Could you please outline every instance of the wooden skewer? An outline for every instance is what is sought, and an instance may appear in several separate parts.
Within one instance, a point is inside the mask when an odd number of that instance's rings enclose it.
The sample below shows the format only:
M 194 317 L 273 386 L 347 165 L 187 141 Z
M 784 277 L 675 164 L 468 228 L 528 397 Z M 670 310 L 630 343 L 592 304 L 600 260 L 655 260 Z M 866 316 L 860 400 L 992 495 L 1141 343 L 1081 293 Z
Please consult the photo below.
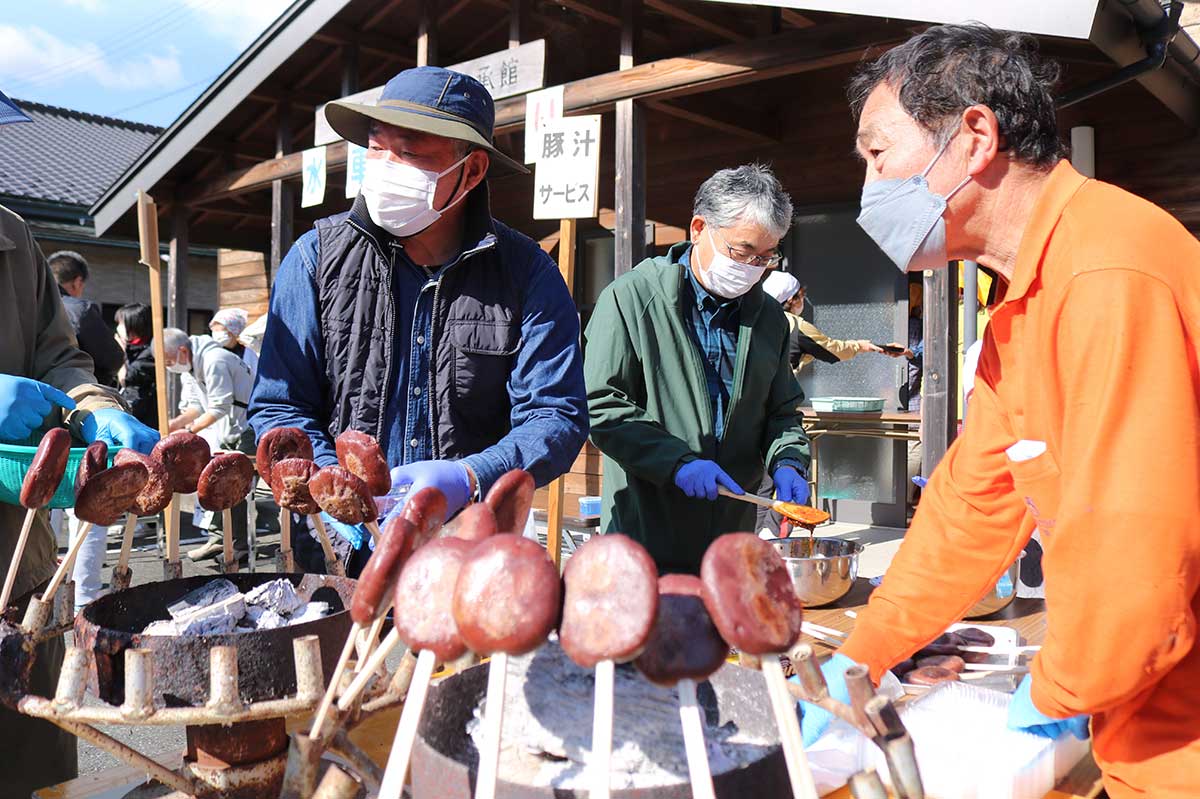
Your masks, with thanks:
M 309 738 L 316 738 L 320 732 L 335 697 L 340 680 L 355 646 L 355 642 L 363 626 L 354 621 L 349 632 L 330 681 L 319 705 L 309 734 Z
M 427 694 L 427 690 L 436 664 L 435 654 L 428 649 L 419 653 L 413 678 L 401 715 L 380 788 L 379 799 L 399 799 L 405 782 L 414 743 Z
M 398 632 L 393 628 L 380 644 L 369 656 L 348 687 L 338 699 L 338 709 L 342 712 L 348 711 L 361 694 L 374 673 L 380 668 L 386 658 L 401 642 Z
M 236 573 L 238 570 L 238 564 L 234 556 L 232 534 L 232 526 L 233 522 L 232 509 L 228 508 L 222 511 L 222 533 L 223 543 L 224 565 L 223 572 L 227 574 Z
M 968 671 L 993 671 L 1016 672 L 1026 672 L 1029 670 L 1027 666 L 1018 665 L 996 664 L 980 664 L 968 663 L 964 665 L 964 669 Z
M 484 743 L 479 753 L 479 764 L 474 799 L 495 799 L 502 731 L 508 664 L 508 654 L 503 652 L 496 652 L 491 656 L 486 697 L 485 716 L 483 722 Z
M 340 563 L 332 546 L 327 529 L 319 514 L 311 514 L 309 519 L 317 533 L 323 552 L 327 569 L 335 576 L 345 576 L 344 566 Z
M 81 531 L 72 542 L 66 555 L 58 567 L 46 589 L 42 593 L 42 601 L 51 601 L 58 588 L 64 580 L 72 566 L 84 541 L 91 530 L 92 524 L 82 521 L 79 527 Z
M 37 510 L 36 508 L 29 508 L 26 513 L 15 549 L 9 567 L 2 590 L 0 590 L 0 614 L 7 610 L 12 591 L 31 529 Z
M 593 729 L 590 761 L 591 773 L 590 777 L 591 787 L 590 795 L 592 799 L 608 799 L 611 795 L 611 760 L 614 700 L 615 665 L 612 660 L 602 660 L 595 665 Z
M 165 550 L 167 563 L 178 563 L 180 558 L 179 549 L 179 494 L 173 494 L 166 512 L 165 527 L 166 546 Z
M 696 695 L 696 685 L 693 680 L 683 679 L 678 682 L 677 689 L 680 705 L 680 715 L 693 799 L 715 799 L 715 792 L 710 771 L 704 737 L 702 721 Z
M 138 517 L 136 513 L 126 513 L 126 522 L 123 531 L 121 548 L 116 571 L 122 573 L 128 571 L 128 564 L 131 552 L 133 535 L 136 528 Z
M 809 622 L 802 622 L 802 631 L 811 634 L 814 632 L 831 637 L 844 638 L 848 637 L 848 634 L 838 630 Z
M 761 667 L 766 683 L 772 707 L 780 734 L 782 747 L 787 765 L 794 799 L 819 799 L 816 787 L 802 742 L 798 719 L 778 657 L 774 655 L 767 655 L 762 658 Z
M 364 525 L 371 534 L 376 544 L 378 544 L 381 538 L 382 534 L 377 521 L 364 521 Z
M 293 573 L 295 569 L 294 557 L 291 544 L 291 513 L 289 509 L 281 507 L 280 522 L 281 535 L 280 552 L 283 556 L 284 570 L 287 573 Z
M 374 649 L 387 615 L 393 603 L 389 600 L 378 617 L 374 621 L 358 647 L 358 661 L 355 668 L 355 674 L 360 672 Z

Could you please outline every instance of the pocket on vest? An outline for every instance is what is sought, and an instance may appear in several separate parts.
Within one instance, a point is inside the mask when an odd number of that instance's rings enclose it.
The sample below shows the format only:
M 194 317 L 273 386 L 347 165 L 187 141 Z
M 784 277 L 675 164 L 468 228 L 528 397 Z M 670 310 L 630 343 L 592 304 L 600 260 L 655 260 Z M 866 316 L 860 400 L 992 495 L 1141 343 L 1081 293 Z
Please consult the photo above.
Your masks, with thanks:
M 447 334 L 454 350 L 452 381 L 455 398 L 478 399 L 495 403 L 499 401 L 507 407 L 506 385 L 512 366 L 512 359 L 521 346 L 520 325 L 503 322 L 451 322 L 447 325 Z

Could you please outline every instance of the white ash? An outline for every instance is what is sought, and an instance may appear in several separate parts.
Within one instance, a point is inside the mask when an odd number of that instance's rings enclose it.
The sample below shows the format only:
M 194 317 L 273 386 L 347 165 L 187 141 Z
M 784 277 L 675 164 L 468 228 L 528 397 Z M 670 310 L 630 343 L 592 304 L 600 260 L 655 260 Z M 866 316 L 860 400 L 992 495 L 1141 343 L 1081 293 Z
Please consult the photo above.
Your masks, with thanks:
M 173 619 L 152 621 L 143 631 L 143 635 L 173 636 L 178 635 L 216 635 L 237 632 L 274 629 L 307 622 L 329 615 L 330 607 L 327 602 L 304 602 L 296 593 L 290 581 L 281 579 L 262 584 L 244 595 L 228 579 L 218 578 L 189 593 L 167 608 Z
M 175 622 L 169 619 L 151 622 L 142 632 L 143 635 L 154 636 L 176 636 L 180 634 Z
M 221 578 L 210 581 L 186 594 L 173 604 L 169 605 L 167 609 L 172 619 L 178 620 L 183 617 L 190 616 L 199 610 L 215 605 L 240 593 L 235 585 L 227 579 Z
M 590 759 L 595 671 L 582 669 L 569 659 L 554 639 L 532 654 L 510 658 L 504 714 L 504 739 L 499 770 L 511 781 L 538 787 L 586 790 L 588 786 L 587 765 Z M 617 667 L 615 680 L 612 767 L 613 789 L 646 788 L 689 781 L 676 690 L 653 685 L 630 667 Z M 712 774 L 717 774 L 761 760 L 777 742 L 749 737 L 730 722 L 715 728 L 706 722 L 704 734 Z M 483 743 L 482 721 L 485 702 L 482 698 L 466 728 L 477 748 Z
M 330 607 L 327 602 L 312 601 L 304 605 L 301 610 L 292 614 L 288 622 L 289 625 L 293 625 L 300 624 L 315 620 L 323 617 L 329 615 Z
M 259 606 L 273 611 L 281 616 L 288 616 L 304 606 L 305 602 L 298 596 L 292 583 L 283 577 L 258 586 L 245 594 L 246 604 L 252 606 Z
M 234 631 L 241 616 L 231 612 L 222 612 L 220 613 L 208 613 L 198 614 L 175 622 L 181 636 L 201 636 L 226 634 Z M 241 612 L 244 616 L 244 604 Z

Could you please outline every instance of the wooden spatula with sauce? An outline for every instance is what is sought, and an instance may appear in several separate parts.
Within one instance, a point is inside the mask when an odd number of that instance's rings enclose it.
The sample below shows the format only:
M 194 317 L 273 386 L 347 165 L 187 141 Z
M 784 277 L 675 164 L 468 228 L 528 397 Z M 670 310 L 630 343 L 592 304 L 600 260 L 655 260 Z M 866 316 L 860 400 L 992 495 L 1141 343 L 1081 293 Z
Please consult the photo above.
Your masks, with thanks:
M 736 494 L 721 486 L 718 486 L 718 493 L 723 496 L 768 508 L 778 513 L 797 524 L 810 530 L 818 524 L 824 523 L 830 519 L 830 514 L 822 510 L 807 505 L 768 499 L 751 494 Z

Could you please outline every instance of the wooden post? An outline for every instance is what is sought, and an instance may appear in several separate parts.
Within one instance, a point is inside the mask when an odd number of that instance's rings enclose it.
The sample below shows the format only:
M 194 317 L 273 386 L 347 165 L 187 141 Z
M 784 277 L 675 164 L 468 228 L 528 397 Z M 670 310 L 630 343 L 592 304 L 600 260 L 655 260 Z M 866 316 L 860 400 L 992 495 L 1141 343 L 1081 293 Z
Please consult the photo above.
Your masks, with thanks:
M 359 47 L 357 42 L 348 42 L 342 46 L 342 67 L 341 90 L 342 97 L 358 92 Z
M 172 236 L 169 246 L 167 313 L 167 325 L 188 332 L 188 260 L 189 240 L 188 217 L 191 209 L 179 202 L 175 202 L 172 209 Z M 163 385 L 167 385 L 168 395 L 168 419 L 177 412 L 179 398 L 180 382 L 177 375 L 168 375 L 168 380 Z
M 140 253 L 140 262 L 149 269 L 150 291 L 150 302 L 152 317 L 152 345 L 155 368 L 156 392 L 156 406 L 159 420 L 158 429 L 161 436 L 167 436 L 170 416 L 168 406 L 168 374 L 165 367 L 162 277 L 156 205 L 152 198 L 144 192 L 138 191 L 138 218 Z M 178 516 L 169 512 L 176 506 L 172 501 L 165 518 L 165 539 L 168 543 L 175 542 L 175 552 L 167 551 L 167 561 L 178 561 L 177 541 L 179 535 L 172 535 L 179 523 Z M 171 247 L 171 267 L 173 272 L 176 262 L 176 248 L 179 237 L 173 237 Z M 182 245 L 186 249 L 186 231 Z M 184 217 L 186 230 L 186 212 Z
M 547 519 L 547 549 L 555 565 L 561 567 L 562 529 L 565 478 L 559 477 L 552 481 L 548 488 Z M 559 245 L 559 269 L 570 293 L 573 297 L 577 230 L 577 219 L 564 219 L 560 221 Z
M 522 19 L 523 11 L 523 4 L 522 0 L 511 0 L 510 7 L 508 46 L 509 49 L 514 49 L 520 46 L 521 42 Z
M 923 433 L 922 446 L 922 474 L 928 477 L 945 454 L 957 433 L 957 394 L 958 374 L 957 351 L 957 267 L 945 267 L 924 272 L 923 329 L 924 349 L 921 408 Z
M 291 184 L 281 179 L 277 179 L 271 182 L 271 238 L 268 283 L 272 283 L 283 259 L 293 243 L 294 229 L 294 205 Z M 276 136 L 276 158 L 280 158 L 291 152 L 291 133 L 290 104 L 286 98 L 276 104 L 277 123 Z
M 421 0 L 419 16 L 417 46 L 417 66 L 436 65 L 438 60 L 437 45 L 437 0 Z
M 615 191 L 616 219 L 614 231 L 615 243 L 615 278 L 629 271 L 646 256 L 645 224 L 645 138 L 643 110 L 634 99 L 617 101 L 615 111 L 616 124 L 615 139 Z M 621 50 L 618 69 L 625 70 L 633 67 L 640 36 L 640 0 L 621 0 Z

